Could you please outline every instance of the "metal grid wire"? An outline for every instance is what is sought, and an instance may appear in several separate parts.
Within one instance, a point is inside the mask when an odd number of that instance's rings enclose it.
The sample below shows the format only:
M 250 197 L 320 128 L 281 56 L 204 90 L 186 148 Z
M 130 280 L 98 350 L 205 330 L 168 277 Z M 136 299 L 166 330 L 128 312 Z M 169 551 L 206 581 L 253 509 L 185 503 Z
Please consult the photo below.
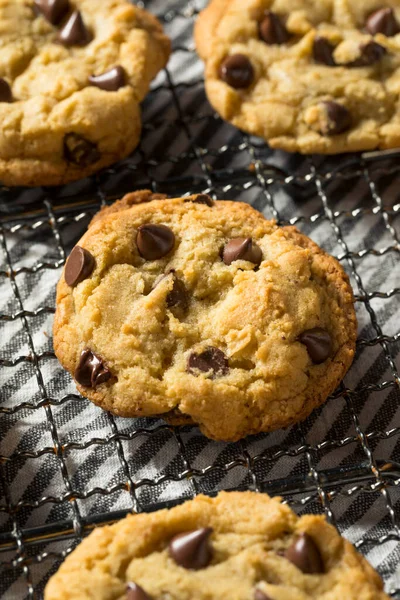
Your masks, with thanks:
M 4 384 L 0 407 L 0 594 L 8 598 L 40 598 L 47 579 L 60 562 L 95 525 L 111 522 L 130 511 L 152 510 L 177 503 L 200 492 L 212 494 L 221 489 L 250 489 L 282 495 L 297 512 L 322 512 L 377 566 L 391 595 L 400 598 L 399 549 L 400 464 L 399 421 L 399 305 L 399 199 L 396 182 L 399 175 L 399 151 L 327 158 L 290 156 L 269 150 L 260 140 L 244 135 L 220 120 L 205 100 L 201 64 L 196 58 L 191 37 L 192 23 L 204 3 L 155 0 L 140 4 L 157 14 L 175 43 L 169 68 L 157 79 L 143 110 L 144 130 L 141 145 L 130 158 L 96 176 L 60 189 L 0 189 L 0 243 L 3 255 L 0 267 L 0 300 L 4 295 L 0 315 L 0 368 Z M 283 432 L 256 436 L 231 445 L 207 441 L 195 427 L 172 428 L 157 420 L 120 420 L 90 405 L 76 393 L 69 377 L 59 367 L 44 328 L 50 331 L 54 305 L 54 286 L 66 257 L 96 210 L 130 190 L 146 188 L 176 196 L 204 191 L 216 197 L 245 200 L 281 224 L 294 224 L 339 258 L 354 285 L 360 329 L 355 363 L 345 380 L 327 404 L 302 423 Z M 99 466 L 110 462 L 106 480 Z

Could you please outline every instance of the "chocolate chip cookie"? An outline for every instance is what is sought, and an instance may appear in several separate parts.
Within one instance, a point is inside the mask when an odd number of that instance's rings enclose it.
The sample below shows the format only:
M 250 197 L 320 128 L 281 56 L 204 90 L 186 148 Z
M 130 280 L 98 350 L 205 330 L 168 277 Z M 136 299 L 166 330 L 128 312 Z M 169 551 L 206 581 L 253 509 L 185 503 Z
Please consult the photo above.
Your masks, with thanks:
M 341 0 L 212 0 L 200 15 L 195 28 L 196 47 L 206 64 L 206 89 L 210 102 L 223 118 L 247 132 L 262 137 L 273 147 L 293 152 L 330 154 L 379 148 L 400 147 L 400 3 L 396 0 L 345 1 Z
M 124 0 L 3 0 L 0 8 L 1 48 L 0 76 L 0 182 L 6 185 L 51 185 L 62 184 L 88 175 L 128 155 L 138 143 L 141 126 L 139 104 L 149 89 L 150 81 L 166 63 L 170 52 L 170 43 L 156 18 Z
M 208 196 L 200 195 L 179 199 L 161 199 L 147 191 L 130 194 L 95 217 L 88 230 L 69 256 L 58 287 L 54 334 L 55 351 L 61 363 L 73 376 L 81 393 L 103 408 L 121 416 L 161 416 L 173 423 L 194 422 L 209 437 L 222 440 L 236 440 L 247 435 L 284 427 L 303 419 L 335 389 L 352 362 L 355 347 L 356 325 L 352 291 L 347 277 L 339 263 L 293 227 L 279 227 L 247 204 L 227 201 L 214 201 Z
M 47 585 L 44 600 L 110 600 L 189 600 L 310 600 L 383 600 L 389 597 L 384 593 L 381 579 L 365 559 L 322 516 L 308 515 L 298 518 L 287 505 L 281 504 L 280 499 L 252 492 L 221 492 L 215 499 L 201 496 L 178 507 L 149 514 L 130 515 L 114 525 L 96 529 L 66 560 Z

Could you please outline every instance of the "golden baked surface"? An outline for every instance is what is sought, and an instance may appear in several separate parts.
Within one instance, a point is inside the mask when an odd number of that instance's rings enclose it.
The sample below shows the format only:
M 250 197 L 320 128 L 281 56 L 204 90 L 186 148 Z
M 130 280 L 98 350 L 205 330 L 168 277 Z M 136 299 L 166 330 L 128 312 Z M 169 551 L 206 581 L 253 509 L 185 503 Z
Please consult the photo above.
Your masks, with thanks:
M 206 435 L 215 439 L 235 440 L 249 434 L 281 428 L 303 419 L 335 389 L 352 362 L 355 347 L 356 325 L 352 291 L 347 276 L 337 261 L 293 227 L 279 227 L 250 206 L 240 202 L 214 201 L 202 195 L 181 199 L 157 199 L 149 192 L 137 192 L 129 195 L 97 215 L 71 255 L 58 285 L 54 335 L 55 352 L 63 366 L 74 375 L 81 393 L 103 408 L 126 417 L 160 415 L 177 422 L 186 417 L 198 424 Z
M 400 0 L 366 0 L 362 2 L 342 0 L 212 0 L 200 15 L 196 25 L 195 35 L 198 51 L 206 63 L 206 90 L 211 103 L 223 118 L 247 132 L 263 137 L 272 147 L 305 153 L 337 153 L 400 146 Z
M 286 506 L 264 494 L 249 492 L 222 492 L 214 499 L 201 496 L 174 509 L 127 517 L 114 525 L 96 529 L 65 561 L 58 571 L 50 580 L 45 591 L 45 600 L 269 600 L 383 600 L 389 598 L 382 590 L 382 581 L 369 564 L 322 516 L 306 515 L 299 518 Z M 192 532 L 204 528 L 212 528 L 211 534 L 193 549 L 189 544 L 178 552 L 173 539 L 177 534 Z M 140 586 L 142 594 L 127 591 L 128 584 Z
M 75 0 L 69 4 L 66 0 L 57 0 L 57 6 L 67 6 L 55 24 L 30 0 L 0 0 L 0 29 L 1 33 L 0 76 L 0 181 L 7 185 L 46 185 L 61 184 L 87 175 L 129 154 L 138 142 L 141 128 L 139 103 L 147 92 L 151 80 L 166 63 L 170 52 L 170 43 L 157 20 L 150 14 L 133 6 L 126 0 Z M 111 82 L 112 90 L 106 90 L 90 82 L 88 77 L 101 75 L 119 66 L 119 74 Z M 48 6 L 52 0 L 37 0 L 37 5 Z

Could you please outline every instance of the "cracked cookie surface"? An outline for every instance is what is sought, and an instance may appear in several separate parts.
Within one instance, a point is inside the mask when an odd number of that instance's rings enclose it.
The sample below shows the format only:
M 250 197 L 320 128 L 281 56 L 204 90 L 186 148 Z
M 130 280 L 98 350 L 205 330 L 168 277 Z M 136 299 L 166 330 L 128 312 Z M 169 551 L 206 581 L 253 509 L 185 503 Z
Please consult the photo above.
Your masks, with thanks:
M 151 600 L 270 600 L 384 600 L 389 598 L 383 591 L 381 579 L 365 559 L 322 516 L 306 515 L 298 518 L 289 507 L 280 503 L 279 499 L 252 492 L 221 492 L 215 499 L 201 496 L 178 507 L 149 514 L 130 515 L 116 524 L 96 529 L 66 560 L 49 582 L 45 591 L 45 600 Z
M 210 102 L 223 118 L 247 132 L 264 138 L 272 147 L 304 153 L 339 153 L 381 148 L 391 148 L 400 146 L 400 2 L 396 0 L 367 0 L 363 2 L 343 0 L 212 0 L 199 17 L 195 29 L 196 46 L 206 65 L 206 90 Z
M 170 52 L 170 43 L 156 18 L 125 0 L 77 0 L 69 2 L 64 0 L 0 0 L 1 57 L 0 62 L 0 181 L 6 185 L 58 185 L 86 176 L 128 155 L 138 143 L 141 127 L 139 104 L 149 89 L 150 81 L 166 63 Z
M 162 199 L 145 191 L 130 194 L 98 214 L 69 257 L 58 287 L 54 334 L 55 351 L 62 365 L 73 374 L 80 392 L 100 406 L 120 416 L 161 416 L 174 423 L 193 421 L 209 438 L 235 440 L 249 434 L 281 428 L 303 419 L 326 399 L 344 376 L 353 359 L 357 329 L 351 288 L 347 276 L 337 261 L 293 227 L 279 227 L 247 204 L 227 201 L 213 201 L 207 196 L 199 195 L 181 199 Z

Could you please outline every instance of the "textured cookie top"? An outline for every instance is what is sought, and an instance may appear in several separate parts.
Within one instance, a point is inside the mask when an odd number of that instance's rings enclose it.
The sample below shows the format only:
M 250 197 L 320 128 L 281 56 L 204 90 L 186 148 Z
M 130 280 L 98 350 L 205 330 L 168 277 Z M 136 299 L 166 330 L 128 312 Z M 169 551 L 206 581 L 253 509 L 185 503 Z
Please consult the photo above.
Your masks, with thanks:
M 48 584 L 45 593 L 45 600 L 118 600 L 310 600 L 383 600 L 388 597 L 383 592 L 380 578 L 363 557 L 327 523 L 323 517 L 307 515 L 299 518 L 286 506 L 264 494 L 221 492 L 215 500 L 202 496 L 169 511 L 130 516 L 114 525 L 95 530 L 68 558 Z
M 400 2 L 396 0 L 368 0 L 362 1 L 330 0 L 212 0 L 200 16 L 196 28 L 196 41 L 199 52 L 206 61 L 206 85 L 210 101 L 223 117 L 244 130 L 263 137 L 273 146 L 291 151 L 331 153 L 400 146 L 399 92 L 400 58 Z
M 55 351 L 61 362 L 74 376 L 82 393 L 103 407 L 123 416 L 156 415 L 178 410 L 199 424 L 207 435 L 220 439 L 236 439 L 247 434 L 279 428 L 305 417 L 333 391 L 351 363 L 354 352 L 356 325 L 352 293 L 347 277 L 339 264 L 293 227 L 280 228 L 248 205 L 239 202 L 213 201 L 206 195 L 183 199 L 160 200 L 134 205 L 143 194 L 130 195 L 98 216 L 71 255 L 59 284 L 54 332 Z
M 147 92 L 151 80 L 167 61 L 170 45 L 157 20 L 151 15 L 133 6 L 126 0 L 8 0 L 0 0 L 1 57 L 0 62 L 0 180 L 6 183 L 58 183 L 92 171 L 125 153 L 132 144 L 137 143 L 140 122 L 138 104 Z

